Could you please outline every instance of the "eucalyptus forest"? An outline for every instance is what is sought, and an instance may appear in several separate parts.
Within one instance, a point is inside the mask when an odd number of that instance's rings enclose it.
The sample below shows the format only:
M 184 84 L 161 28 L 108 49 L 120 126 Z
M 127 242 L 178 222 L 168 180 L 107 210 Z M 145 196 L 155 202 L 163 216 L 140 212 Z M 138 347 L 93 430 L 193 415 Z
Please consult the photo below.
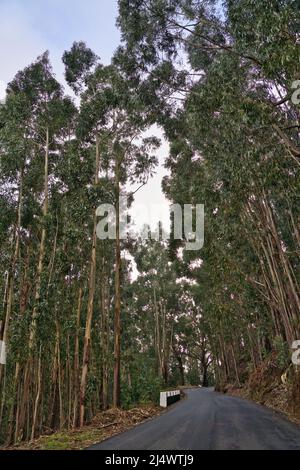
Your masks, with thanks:
M 300 13 L 298 0 L 223 0 L 119 0 L 118 27 L 121 33 L 121 43 L 107 66 L 83 40 L 75 41 L 62 57 L 67 88 L 57 80 L 51 65 L 51 51 L 42 52 L 37 59 L 15 75 L 7 87 L 6 98 L 0 105 L 1 206 L 0 233 L 0 337 L 2 352 L 0 367 L 0 444 L 5 445 L 32 440 L 46 432 L 81 427 L 101 411 L 143 403 L 157 403 L 160 390 L 181 385 L 213 385 L 222 392 L 230 384 L 241 388 L 265 365 L 287 376 L 289 395 L 300 408 L 300 368 L 292 363 L 292 344 L 300 338 L 300 135 Z M 120 195 L 126 193 L 130 204 L 134 204 L 135 192 L 127 189 L 143 187 L 157 170 L 157 152 L 161 144 L 154 127 L 170 145 L 164 163 L 169 175 L 163 178 L 162 188 L 170 204 L 205 204 L 205 238 L 202 250 L 185 250 L 185 240 L 143 239 L 140 235 L 122 240 L 117 212 L 116 240 L 97 238 L 97 207 L 101 204 L 119 205 Z

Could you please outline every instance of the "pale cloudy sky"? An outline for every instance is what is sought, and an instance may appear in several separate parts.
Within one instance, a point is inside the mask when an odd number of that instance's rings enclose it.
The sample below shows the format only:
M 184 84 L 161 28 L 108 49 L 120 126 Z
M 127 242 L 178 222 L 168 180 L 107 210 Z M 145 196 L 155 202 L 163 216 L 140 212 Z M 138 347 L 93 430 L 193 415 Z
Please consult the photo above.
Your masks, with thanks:
M 117 0 L 0 0 L 0 99 L 3 99 L 6 85 L 14 76 L 18 70 L 22 69 L 36 59 L 36 57 L 45 51 L 49 49 L 54 71 L 59 80 L 63 80 L 63 69 L 61 58 L 64 50 L 69 49 L 74 41 L 83 40 L 99 55 L 103 63 L 109 63 L 112 55 L 120 41 L 120 34 L 115 25 L 117 13 Z M 163 163 L 168 151 L 168 144 L 164 141 L 162 146 L 158 153 L 160 164 L 155 177 L 143 188 L 136 195 L 136 204 L 133 211 L 133 217 L 136 217 L 138 226 L 148 222 L 146 211 L 138 209 L 138 204 L 155 204 L 153 211 L 155 215 L 151 225 L 155 225 L 162 218 L 164 226 L 169 226 L 169 217 L 165 210 L 160 216 L 159 209 L 167 204 L 161 189 L 161 180 L 166 171 L 163 167 Z M 154 133 L 162 137 L 161 132 L 157 129 L 153 129 Z
M 58 76 L 63 73 L 60 59 L 64 50 L 69 48 L 74 40 L 84 40 L 99 54 L 103 62 L 109 63 L 112 54 L 119 42 L 120 38 L 119 32 L 115 26 L 115 20 L 117 13 L 117 0 L 0 0 L 0 80 L 5 81 L 10 80 L 18 69 L 23 68 L 45 50 L 50 50 L 53 65 Z

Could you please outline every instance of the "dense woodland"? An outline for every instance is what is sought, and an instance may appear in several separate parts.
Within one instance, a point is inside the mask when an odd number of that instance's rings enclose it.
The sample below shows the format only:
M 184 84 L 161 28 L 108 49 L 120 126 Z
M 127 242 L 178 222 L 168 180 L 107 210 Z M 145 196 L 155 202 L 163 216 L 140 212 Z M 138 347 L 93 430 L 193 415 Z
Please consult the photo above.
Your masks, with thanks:
M 31 439 L 50 430 L 78 427 L 91 419 L 100 410 L 157 400 L 161 387 L 215 383 L 220 389 L 230 382 L 240 386 L 271 355 L 284 373 L 289 367 L 294 388 L 300 378 L 291 362 L 291 343 L 300 338 L 300 202 L 300 111 L 296 80 L 300 80 L 300 24 L 299 3 L 295 0 L 230 0 L 222 2 L 199 0 L 119 0 L 118 24 L 123 41 L 107 67 L 84 42 L 75 42 L 62 58 L 71 98 L 52 72 L 49 52 L 43 54 L 8 83 L 6 100 L 0 105 L 1 203 L 0 236 L 1 341 L 6 344 L 7 364 L 0 364 L 0 443 L 5 444 Z M 159 126 L 171 147 L 164 161 L 170 175 L 163 180 L 163 190 L 170 201 L 179 204 L 205 204 L 205 244 L 200 251 L 185 251 L 184 241 L 120 240 L 119 225 L 116 229 L 116 240 L 98 240 L 96 230 L 98 219 L 95 209 L 103 202 L 117 205 L 122 191 L 145 184 L 156 170 L 159 139 L 144 134 L 153 125 Z M 133 277 L 133 259 L 140 275 Z M 132 203 L 135 194 L 128 192 Z

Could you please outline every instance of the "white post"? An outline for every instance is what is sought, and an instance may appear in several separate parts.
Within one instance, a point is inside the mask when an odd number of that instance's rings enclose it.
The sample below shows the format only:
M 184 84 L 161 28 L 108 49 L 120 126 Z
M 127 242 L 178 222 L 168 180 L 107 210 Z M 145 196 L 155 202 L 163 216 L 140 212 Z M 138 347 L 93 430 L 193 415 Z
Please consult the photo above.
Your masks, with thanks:
M 5 365 L 6 363 L 6 346 L 5 342 L 1 341 L 0 342 L 0 364 Z

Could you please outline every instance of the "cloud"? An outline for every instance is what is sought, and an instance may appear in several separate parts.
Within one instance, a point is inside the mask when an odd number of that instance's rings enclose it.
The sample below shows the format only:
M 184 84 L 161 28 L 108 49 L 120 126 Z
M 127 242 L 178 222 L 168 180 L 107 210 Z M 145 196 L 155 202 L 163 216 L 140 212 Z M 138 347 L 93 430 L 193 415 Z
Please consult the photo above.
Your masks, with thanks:
M 0 81 L 0 102 L 4 100 L 6 95 L 6 83 L 4 81 Z
M 0 9 L 0 65 L 0 81 L 7 83 L 13 78 L 17 71 L 23 68 L 31 62 L 47 48 L 43 42 L 38 32 L 33 30 L 30 24 L 30 20 L 24 8 L 19 5 L 2 1 Z
M 6 83 L 10 81 L 18 71 L 31 63 L 46 50 L 50 50 L 50 55 L 54 70 L 59 80 L 63 79 L 63 66 L 61 62 L 61 57 L 65 49 L 69 49 L 73 41 L 84 40 L 99 55 L 104 62 L 108 63 L 119 42 L 120 35 L 115 26 L 115 21 L 117 13 L 117 0 L 111 0 L 62 0 L 0 0 L 0 80 Z

